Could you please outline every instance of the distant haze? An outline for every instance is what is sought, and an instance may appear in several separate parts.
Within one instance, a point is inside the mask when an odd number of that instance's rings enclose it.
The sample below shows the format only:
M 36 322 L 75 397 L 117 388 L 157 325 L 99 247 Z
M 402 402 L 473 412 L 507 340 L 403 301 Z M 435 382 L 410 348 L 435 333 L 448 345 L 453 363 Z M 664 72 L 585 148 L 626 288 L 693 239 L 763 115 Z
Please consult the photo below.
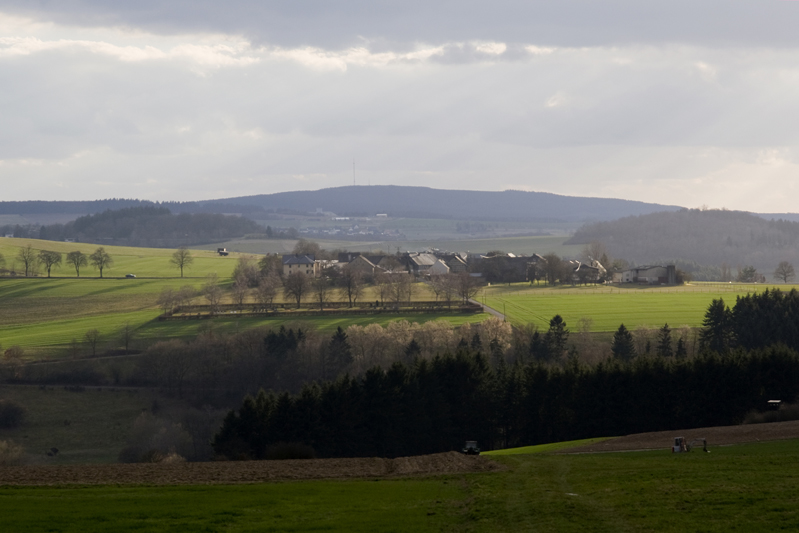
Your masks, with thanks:
M 73 0 L 69 2 L 0 0 L 0 200 L 83 200 L 109 198 L 138 198 L 160 201 L 204 200 L 355 185 L 413 185 L 455 190 L 526 190 L 585 197 L 617 198 L 669 205 L 724 207 L 755 212 L 797 212 L 793 200 L 799 189 L 799 31 L 799 2 L 769 0 L 644 2 L 629 0 L 384 1 L 278 1 L 234 0 L 227 2 Z

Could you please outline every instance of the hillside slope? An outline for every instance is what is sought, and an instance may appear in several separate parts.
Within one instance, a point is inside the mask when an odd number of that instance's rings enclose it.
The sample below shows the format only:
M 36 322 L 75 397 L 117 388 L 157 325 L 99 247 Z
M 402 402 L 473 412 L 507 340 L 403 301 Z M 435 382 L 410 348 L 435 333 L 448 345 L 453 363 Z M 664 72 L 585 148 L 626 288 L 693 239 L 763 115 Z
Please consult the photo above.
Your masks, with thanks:
M 735 211 L 683 209 L 675 212 L 663 212 L 622 218 L 614 221 L 593 223 L 581 227 L 566 244 L 584 244 L 594 241 L 604 242 L 613 257 L 620 257 L 640 264 L 665 260 L 684 259 L 702 264 L 719 266 L 724 262 L 735 271 L 735 267 L 751 265 L 768 276 L 780 261 L 789 261 L 799 266 L 799 223 L 785 220 L 766 220 L 755 214 Z

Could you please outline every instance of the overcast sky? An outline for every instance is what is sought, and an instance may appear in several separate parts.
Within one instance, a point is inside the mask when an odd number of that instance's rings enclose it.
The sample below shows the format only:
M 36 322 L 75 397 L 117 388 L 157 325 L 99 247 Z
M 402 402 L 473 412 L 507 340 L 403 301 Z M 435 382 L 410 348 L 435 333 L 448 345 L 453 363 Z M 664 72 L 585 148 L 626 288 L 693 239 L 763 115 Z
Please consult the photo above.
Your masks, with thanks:
M 0 200 L 69 200 L 121 197 L 160 200 L 195 200 L 347 185 L 356 184 L 424 185 L 438 188 L 488 190 L 521 189 L 585 196 L 613 197 L 696 207 L 703 205 L 762 212 L 798 212 L 799 190 L 799 1 L 778 0 L 671 0 L 664 2 L 633 0 L 356 1 L 62 0 L 0 0 Z

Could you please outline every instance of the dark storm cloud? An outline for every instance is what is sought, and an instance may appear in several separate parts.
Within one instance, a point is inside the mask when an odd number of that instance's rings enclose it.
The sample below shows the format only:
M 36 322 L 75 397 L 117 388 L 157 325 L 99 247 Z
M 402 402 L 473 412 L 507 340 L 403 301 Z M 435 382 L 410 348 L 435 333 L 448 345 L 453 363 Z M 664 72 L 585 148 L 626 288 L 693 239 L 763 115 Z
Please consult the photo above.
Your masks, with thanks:
M 138 0 L 132 3 L 113 0 L 1 0 L 0 11 L 66 24 L 85 26 L 121 25 L 158 33 L 206 32 L 242 33 L 254 41 L 290 46 L 309 45 L 332 48 L 346 47 L 365 39 L 393 48 L 412 42 L 438 43 L 469 40 L 490 40 L 556 46 L 601 46 L 637 43 L 681 43 L 705 46 L 731 45 L 781 47 L 799 45 L 799 33 L 796 29 L 799 12 L 799 2 L 775 0 L 666 0 L 658 2 L 635 0 L 528 0 L 462 1 L 395 0 L 391 1 L 357 0 L 336 3 L 328 0 L 282 1 L 230 0 L 225 2 L 204 0 Z

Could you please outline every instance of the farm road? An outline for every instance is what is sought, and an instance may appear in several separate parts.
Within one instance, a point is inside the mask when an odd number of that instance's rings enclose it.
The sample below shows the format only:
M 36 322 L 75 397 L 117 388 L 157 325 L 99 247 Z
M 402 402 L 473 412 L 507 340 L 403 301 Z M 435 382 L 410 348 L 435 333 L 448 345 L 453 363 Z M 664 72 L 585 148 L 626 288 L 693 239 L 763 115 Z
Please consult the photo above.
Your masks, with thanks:
M 484 312 L 486 312 L 504 321 L 506 320 L 505 315 L 494 309 L 474 299 L 469 299 L 468 301 L 473 304 L 478 305 L 482 307 Z

